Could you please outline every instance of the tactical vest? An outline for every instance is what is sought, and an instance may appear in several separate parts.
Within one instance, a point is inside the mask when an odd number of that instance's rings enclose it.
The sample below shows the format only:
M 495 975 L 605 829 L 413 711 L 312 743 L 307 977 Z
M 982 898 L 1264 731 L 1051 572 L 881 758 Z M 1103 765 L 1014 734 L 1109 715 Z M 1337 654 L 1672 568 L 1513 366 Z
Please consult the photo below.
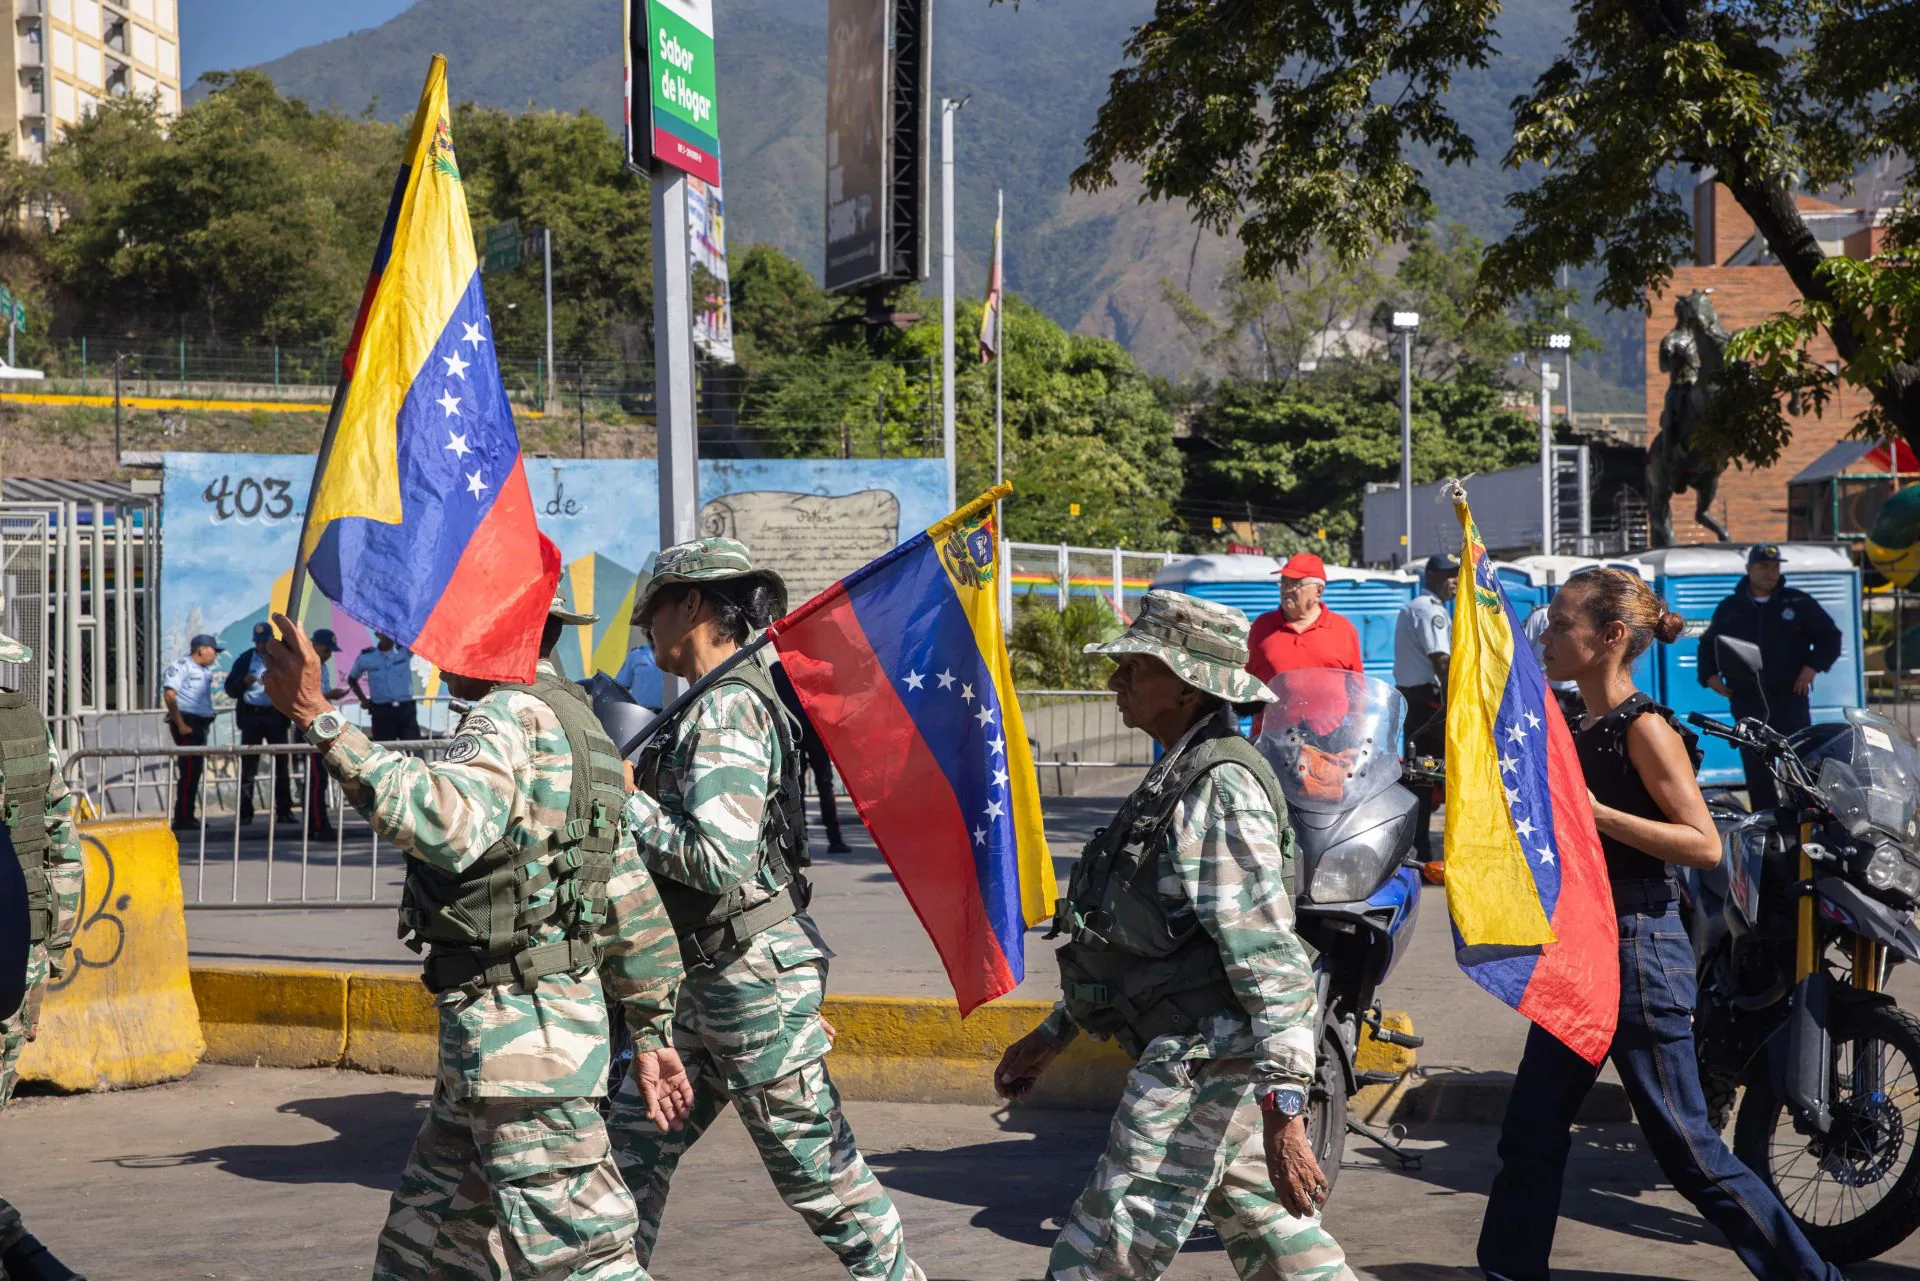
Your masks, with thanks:
M 463 874 L 452 875 L 409 858 L 401 908 L 400 936 L 416 953 L 431 944 L 422 980 L 435 994 L 457 988 L 469 992 L 516 982 L 530 988 L 538 978 L 587 968 L 596 962 L 594 934 L 607 915 L 607 893 L 624 800 L 624 773 L 616 750 L 598 723 L 582 690 L 562 677 L 542 670 L 532 685 L 504 684 L 495 688 L 523 692 L 544 704 L 558 718 L 571 752 L 572 768 L 565 822 L 549 836 L 545 857 L 501 838 Z M 536 928 L 551 923 L 564 928 L 565 938 L 538 946 L 532 941 Z M 556 887 L 550 902 L 534 904 L 534 897 L 549 885 Z
M 754 868 L 741 883 L 718 895 L 697 889 L 655 873 L 655 882 L 681 945 L 683 960 L 688 968 L 713 963 L 738 952 L 751 938 L 803 910 L 810 899 L 810 886 L 800 871 L 811 862 L 806 850 L 802 759 L 797 730 L 772 683 L 771 671 L 758 655 L 737 664 L 708 690 L 739 684 L 760 698 L 774 724 L 780 751 L 780 776 L 766 799 Z M 636 787 L 660 800 L 663 759 L 676 740 L 679 726 L 694 706 L 690 705 L 651 738 L 636 769 Z M 764 879 L 769 879 L 776 892 L 772 898 L 751 907 L 744 906 L 748 888 Z
M 0 804 L 26 883 L 30 943 L 43 943 L 51 934 L 54 921 L 54 903 L 46 866 L 50 845 L 46 824 L 46 801 L 51 775 L 46 721 L 22 692 L 0 691 L 0 785 Z
M 1209 1016 L 1238 1007 L 1216 944 L 1195 919 L 1177 934 L 1166 916 L 1158 888 L 1160 850 L 1179 803 L 1210 771 L 1230 762 L 1245 767 L 1259 783 L 1275 813 L 1283 853 L 1281 870 L 1288 895 L 1294 891 L 1293 839 L 1283 795 L 1269 765 L 1238 731 L 1230 713 L 1222 713 L 1201 726 L 1155 785 L 1139 787 L 1086 846 L 1070 880 L 1068 897 L 1058 902 L 1050 938 L 1065 934 L 1071 940 L 1057 951 L 1066 1006 L 1075 1023 L 1089 1033 L 1117 1038 L 1129 1055 L 1138 1056 L 1157 1036 L 1195 1033 Z

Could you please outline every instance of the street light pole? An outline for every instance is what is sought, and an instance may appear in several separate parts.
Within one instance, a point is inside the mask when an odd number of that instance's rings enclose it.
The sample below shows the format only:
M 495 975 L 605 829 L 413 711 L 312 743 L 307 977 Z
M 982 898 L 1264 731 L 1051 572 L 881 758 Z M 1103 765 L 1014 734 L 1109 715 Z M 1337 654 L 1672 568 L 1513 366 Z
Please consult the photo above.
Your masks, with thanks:
M 542 228 L 543 247 L 545 322 L 545 365 L 547 373 L 546 403 L 541 407 L 550 412 L 557 412 L 560 403 L 555 386 L 552 253 L 553 240 L 550 226 Z
M 948 511 L 957 508 L 955 377 L 955 319 L 954 282 L 955 260 L 954 207 L 954 116 L 966 103 L 969 95 L 957 99 L 943 98 L 941 105 L 942 166 L 941 171 L 942 245 L 942 357 L 943 364 L 942 417 Z
M 1553 509 L 1553 445 L 1551 415 L 1551 355 L 1557 352 L 1570 352 L 1572 337 L 1564 332 L 1544 335 L 1540 353 L 1540 411 L 1542 554 L 1552 555 L 1554 551 Z
M 1413 519 L 1410 367 L 1412 337 L 1419 327 L 1419 314 L 1408 311 L 1392 313 L 1391 328 L 1401 335 L 1401 452 L 1401 481 L 1404 543 L 1402 565 L 1410 565 L 1413 557 L 1412 528 Z

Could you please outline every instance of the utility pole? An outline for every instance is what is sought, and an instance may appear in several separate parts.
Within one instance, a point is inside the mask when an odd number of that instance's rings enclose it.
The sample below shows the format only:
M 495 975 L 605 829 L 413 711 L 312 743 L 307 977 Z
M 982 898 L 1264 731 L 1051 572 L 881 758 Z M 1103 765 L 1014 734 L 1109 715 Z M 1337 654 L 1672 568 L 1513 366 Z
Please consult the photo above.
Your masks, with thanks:
M 1419 313 L 1411 311 L 1397 311 L 1392 314 L 1390 328 L 1401 335 L 1401 451 L 1401 480 L 1404 544 L 1401 564 L 1410 566 L 1413 556 L 1412 530 L 1413 510 L 1411 455 L 1411 401 L 1410 378 L 1411 340 L 1420 323 Z
M 1572 392 L 1572 359 L 1570 343 L 1563 356 L 1563 403 L 1565 420 L 1572 428 L 1574 410 Z M 1564 264 L 1561 269 L 1561 285 L 1564 291 L 1569 288 L 1569 270 Z M 1570 304 L 1563 303 L 1562 313 L 1563 321 L 1570 322 Z
M 958 99 L 942 98 L 942 168 L 941 191 L 942 213 L 942 356 L 943 364 L 942 417 L 948 511 L 957 509 L 955 390 L 954 278 L 955 264 L 954 201 L 954 146 L 953 117 L 968 101 L 968 95 Z
M 992 268 L 999 292 L 995 305 L 993 344 L 995 369 L 995 468 L 994 479 L 996 486 L 1004 481 L 1004 383 L 1003 373 L 1005 356 L 1004 333 L 1004 319 L 1007 301 L 1003 270 L 1004 208 L 1004 189 L 996 192 L 997 203 L 995 257 Z
M 542 227 L 543 251 L 545 316 L 545 365 L 547 372 L 546 405 L 542 407 L 553 413 L 559 412 L 560 401 L 555 385 L 553 305 L 552 236 L 551 227 Z
M 1571 338 L 1568 333 L 1551 333 L 1543 335 L 1540 353 L 1540 409 L 1542 554 L 1551 555 L 1555 549 L 1553 518 L 1553 438 L 1551 418 L 1551 355 L 1555 352 L 1570 352 Z

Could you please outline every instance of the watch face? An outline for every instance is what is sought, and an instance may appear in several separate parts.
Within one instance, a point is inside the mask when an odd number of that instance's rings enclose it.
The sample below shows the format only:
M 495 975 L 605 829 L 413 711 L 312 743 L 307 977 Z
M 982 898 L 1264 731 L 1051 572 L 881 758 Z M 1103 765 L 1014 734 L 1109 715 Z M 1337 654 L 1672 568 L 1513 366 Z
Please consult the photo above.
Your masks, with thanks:
M 345 727 L 345 720 L 338 712 L 327 712 L 316 718 L 311 726 L 312 732 L 319 737 L 326 738 L 337 737 Z

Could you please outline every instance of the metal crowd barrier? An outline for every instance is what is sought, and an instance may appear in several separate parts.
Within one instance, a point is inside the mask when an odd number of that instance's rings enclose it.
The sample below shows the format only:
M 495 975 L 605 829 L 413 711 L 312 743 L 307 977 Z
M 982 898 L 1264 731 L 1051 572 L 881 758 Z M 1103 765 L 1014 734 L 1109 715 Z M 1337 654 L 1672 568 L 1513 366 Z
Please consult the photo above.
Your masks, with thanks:
M 403 856 L 374 832 L 344 800 L 338 783 L 318 767 L 316 749 L 303 743 L 282 745 L 139 746 L 83 748 L 64 757 L 67 781 L 83 798 L 87 818 L 173 818 L 182 760 L 198 756 L 204 764 L 195 791 L 195 819 L 185 830 L 178 829 L 183 893 L 187 908 L 393 907 L 404 877 Z M 307 820 L 307 796 L 316 777 L 321 782 L 320 811 L 334 832 L 330 840 L 314 837 Z M 277 822 L 275 774 L 280 759 L 288 773 L 295 827 Z M 254 816 L 250 824 L 238 823 L 243 760 L 262 758 L 251 785 Z M 434 739 L 382 744 L 409 756 L 437 760 L 450 740 Z
M 1152 764 L 1154 744 L 1146 732 L 1126 727 L 1120 718 L 1114 696 L 1110 691 L 1060 690 L 1022 690 L 1018 696 L 1027 734 L 1033 746 L 1034 764 L 1039 769 L 1137 769 Z

